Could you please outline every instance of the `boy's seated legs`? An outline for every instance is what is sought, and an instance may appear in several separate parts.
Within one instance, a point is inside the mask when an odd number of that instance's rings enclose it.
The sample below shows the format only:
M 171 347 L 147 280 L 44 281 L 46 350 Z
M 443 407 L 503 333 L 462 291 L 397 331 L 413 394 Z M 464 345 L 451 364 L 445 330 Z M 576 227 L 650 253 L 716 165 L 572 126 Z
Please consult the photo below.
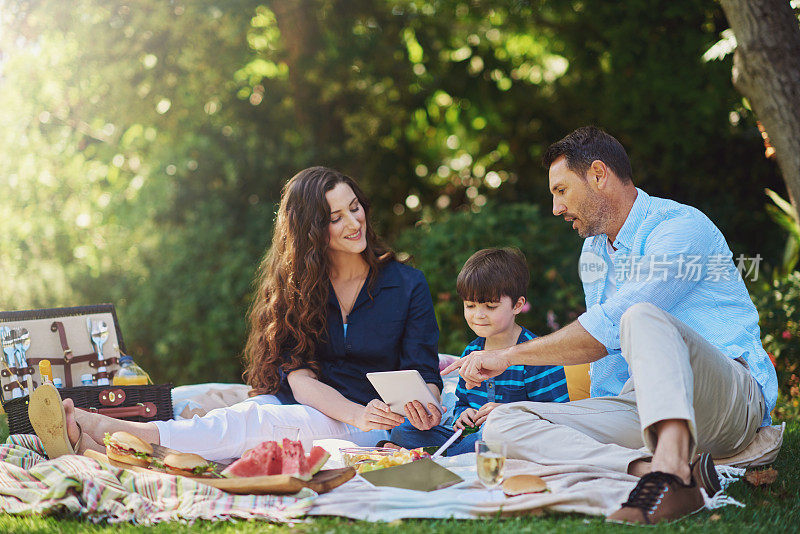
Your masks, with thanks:
M 411 449 L 421 447 L 438 447 L 442 445 L 453 435 L 454 431 L 451 427 L 443 425 L 438 425 L 426 431 L 418 430 L 407 419 L 404 423 L 392 429 L 390 435 L 389 441 L 401 447 Z
M 409 449 L 421 447 L 440 447 L 455 433 L 454 429 L 449 426 L 439 425 L 427 431 L 420 431 L 407 421 L 392 430 L 390 436 L 390 441 L 399 446 Z M 482 433 L 479 429 L 477 432 L 459 438 L 444 452 L 442 456 L 452 456 L 474 452 L 474 445 L 477 440 L 482 439 Z

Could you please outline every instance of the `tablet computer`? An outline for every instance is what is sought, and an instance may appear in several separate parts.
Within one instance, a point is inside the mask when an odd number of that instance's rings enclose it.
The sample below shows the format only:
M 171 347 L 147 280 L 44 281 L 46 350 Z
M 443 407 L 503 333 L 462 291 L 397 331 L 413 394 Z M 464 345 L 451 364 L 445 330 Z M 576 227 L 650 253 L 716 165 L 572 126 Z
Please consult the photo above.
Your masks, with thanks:
M 396 371 L 366 373 L 366 376 L 382 399 L 390 408 L 392 412 L 405 416 L 404 407 L 406 403 L 417 400 L 427 409 L 429 403 L 435 405 L 442 413 L 444 410 L 441 404 L 435 397 L 417 370 L 402 370 Z

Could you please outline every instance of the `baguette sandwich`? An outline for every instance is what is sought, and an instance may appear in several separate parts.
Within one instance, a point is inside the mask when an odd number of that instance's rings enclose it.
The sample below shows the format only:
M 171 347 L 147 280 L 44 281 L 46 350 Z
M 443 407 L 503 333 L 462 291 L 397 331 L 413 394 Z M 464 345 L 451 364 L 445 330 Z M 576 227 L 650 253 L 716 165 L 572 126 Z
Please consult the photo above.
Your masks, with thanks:
M 139 438 L 129 433 L 122 431 L 111 434 L 106 433 L 103 441 L 106 446 L 106 454 L 109 459 L 135 466 L 147 467 L 152 463 L 153 447 Z
M 191 453 L 172 453 L 166 455 L 163 459 L 163 465 L 167 473 L 189 477 L 198 477 L 215 475 L 216 464 L 209 462 L 199 455 Z

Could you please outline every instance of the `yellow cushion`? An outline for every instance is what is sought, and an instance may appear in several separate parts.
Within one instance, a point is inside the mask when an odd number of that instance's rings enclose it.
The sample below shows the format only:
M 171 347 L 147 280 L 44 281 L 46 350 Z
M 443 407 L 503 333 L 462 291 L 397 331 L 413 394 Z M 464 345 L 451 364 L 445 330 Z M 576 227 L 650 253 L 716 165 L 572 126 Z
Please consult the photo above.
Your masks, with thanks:
M 585 399 L 590 396 L 590 387 L 589 364 L 579 364 L 581 365 L 564 366 L 567 383 L 568 392 L 570 401 Z

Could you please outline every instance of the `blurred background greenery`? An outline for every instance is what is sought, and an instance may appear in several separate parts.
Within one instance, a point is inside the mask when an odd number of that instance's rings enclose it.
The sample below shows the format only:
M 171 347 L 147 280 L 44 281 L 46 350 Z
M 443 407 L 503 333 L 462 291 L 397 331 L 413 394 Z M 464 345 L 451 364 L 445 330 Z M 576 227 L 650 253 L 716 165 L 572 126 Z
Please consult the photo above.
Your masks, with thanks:
M 778 310 L 798 294 L 787 237 L 793 213 L 767 209 L 766 187 L 785 197 L 786 189 L 756 127 L 756 118 L 731 83 L 731 58 L 723 32 L 729 27 L 717 2 L 689 0 L 629 0 L 624 3 L 547 0 L 481 2 L 461 0 L 214 0 L 28 0 L 0 0 L 0 310 L 115 302 L 129 351 L 159 382 L 238 381 L 252 274 L 268 243 L 281 183 L 301 168 L 319 164 L 335 167 L 358 179 L 373 202 L 375 225 L 398 251 L 409 254 L 428 277 L 442 330 L 441 351 L 458 353 L 469 338 L 453 286 L 459 266 L 475 249 L 496 245 L 520 246 L 532 268 L 531 307 L 522 322 L 541 334 L 572 319 L 583 307 L 576 266 L 580 242 L 569 227 L 550 215 L 551 205 L 540 157 L 546 146 L 580 125 L 596 123 L 620 139 L 631 155 L 636 183 L 653 195 L 667 196 L 703 209 L 724 232 L 735 255 L 761 256 L 760 281 L 751 288 L 765 309 Z M 764 333 L 789 344 L 798 334 L 797 317 L 788 322 L 779 314 L 774 331 Z M 797 358 L 783 366 L 787 392 Z M 780 360 L 785 347 L 768 345 Z

